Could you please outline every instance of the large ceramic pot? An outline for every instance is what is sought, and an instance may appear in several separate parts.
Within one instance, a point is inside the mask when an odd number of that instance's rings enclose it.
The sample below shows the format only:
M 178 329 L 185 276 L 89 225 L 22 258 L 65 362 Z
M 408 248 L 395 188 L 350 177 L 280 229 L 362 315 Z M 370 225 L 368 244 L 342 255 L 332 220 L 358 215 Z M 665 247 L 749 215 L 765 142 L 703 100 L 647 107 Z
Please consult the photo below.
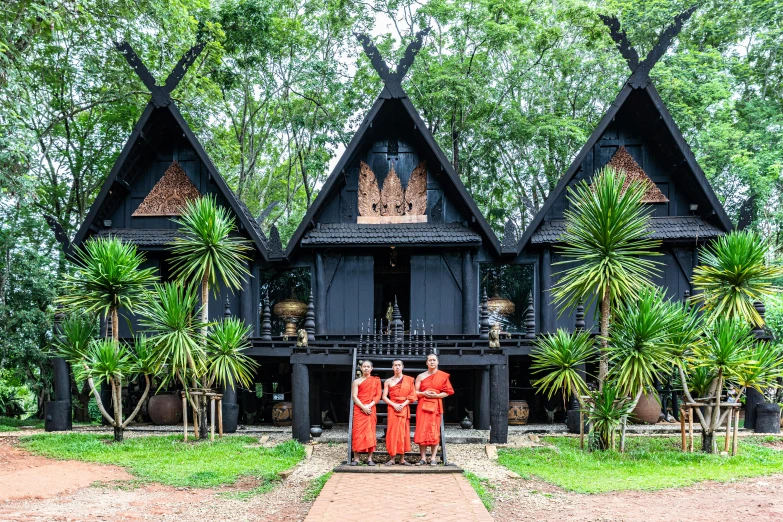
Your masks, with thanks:
M 175 425 L 182 421 L 182 400 L 177 394 L 163 394 L 150 397 L 148 405 L 148 413 L 152 422 L 157 425 Z
M 631 421 L 638 424 L 655 424 L 659 421 L 661 412 L 661 406 L 658 401 L 657 396 L 653 393 L 649 393 L 641 396 L 636 406 L 633 410 L 631 416 Z
M 526 425 L 529 417 L 529 408 L 528 403 L 524 400 L 520 400 L 516 401 L 510 401 L 508 411 L 508 425 Z
M 286 401 L 284 402 L 279 402 L 274 405 L 272 409 L 272 414 L 273 424 L 276 426 L 292 426 L 292 403 Z
M 770 403 L 756 405 L 756 414 L 755 433 L 769 433 L 773 434 L 780 433 L 780 427 L 781 409 L 778 404 Z
M 222 410 L 223 432 L 226 433 L 235 433 L 238 426 L 239 406 L 238 404 L 222 402 Z

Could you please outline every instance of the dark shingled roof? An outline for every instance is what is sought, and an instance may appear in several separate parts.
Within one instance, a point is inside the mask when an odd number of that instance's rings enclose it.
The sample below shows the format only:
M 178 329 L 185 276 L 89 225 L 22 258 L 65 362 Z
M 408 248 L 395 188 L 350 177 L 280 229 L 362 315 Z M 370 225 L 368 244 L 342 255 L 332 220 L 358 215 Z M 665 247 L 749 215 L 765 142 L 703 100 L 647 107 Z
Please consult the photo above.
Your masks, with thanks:
M 701 238 L 714 238 L 724 234 L 722 230 L 698 217 L 682 216 L 674 217 L 655 217 L 650 220 L 652 235 L 653 239 L 666 240 L 690 239 Z M 535 244 L 550 243 L 556 243 L 561 235 L 566 231 L 566 220 L 544 220 L 541 225 L 531 236 L 531 242 Z
M 301 240 L 301 244 L 304 248 L 308 246 L 355 245 L 400 245 L 439 244 L 480 246 L 482 239 L 480 234 L 460 224 L 432 224 L 428 223 L 402 224 L 348 224 L 323 224 L 319 227 L 307 231 Z
M 165 246 L 173 242 L 175 238 L 179 235 L 177 229 L 140 229 L 119 228 L 115 229 L 104 229 L 95 234 L 96 237 L 116 237 L 125 242 L 131 242 L 139 246 Z

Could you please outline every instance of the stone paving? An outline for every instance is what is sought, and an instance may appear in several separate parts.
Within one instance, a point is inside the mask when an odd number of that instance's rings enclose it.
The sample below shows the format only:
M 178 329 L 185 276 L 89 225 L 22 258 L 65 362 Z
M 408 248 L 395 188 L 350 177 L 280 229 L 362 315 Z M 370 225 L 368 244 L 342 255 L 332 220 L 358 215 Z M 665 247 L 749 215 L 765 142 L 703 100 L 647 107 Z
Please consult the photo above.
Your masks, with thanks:
M 305 518 L 305 522 L 337 522 L 414 521 L 491 522 L 492 518 L 465 477 L 460 474 L 423 474 L 419 475 L 381 474 L 360 474 L 334 473 L 327 482 Z

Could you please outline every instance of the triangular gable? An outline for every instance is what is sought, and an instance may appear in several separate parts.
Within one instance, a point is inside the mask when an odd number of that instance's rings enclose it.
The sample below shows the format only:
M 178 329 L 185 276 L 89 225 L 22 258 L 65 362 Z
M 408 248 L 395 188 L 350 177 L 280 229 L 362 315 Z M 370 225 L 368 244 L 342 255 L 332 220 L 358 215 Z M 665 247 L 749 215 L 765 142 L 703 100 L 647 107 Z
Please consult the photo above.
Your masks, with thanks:
M 268 259 L 267 249 L 260 227 L 223 179 L 169 95 L 203 46 L 197 46 L 189 51 L 177 65 L 163 86 L 157 86 L 149 73 L 127 43 L 115 44 L 153 94 L 111 170 L 88 214 L 75 236 L 72 244 L 81 245 L 91 233 L 100 232 L 101 224 L 97 222 L 114 200 L 128 193 L 130 187 L 124 176 L 133 168 L 133 162 L 128 160 L 137 147 L 148 147 L 144 134 L 145 127 L 155 115 L 161 115 L 168 112 L 185 139 L 205 168 L 218 190 L 234 213 L 239 223 L 247 232 L 264 260 Z
M 436 160 L 454 190 L 458 201 L 464 205 L 475 221 L 491 249 L 496 255 L 500 255 L 500 242 L 462 182 L 459 176 L 423 121 L 400 84 L 417 51 L 416 44 L 420 47 L 422 39 L 430 29 L 417 33 L 417 40 L 409 46 L 404 59 L 393 74 L 389 72 L 370 40 L 365 35 L 357 35 L 385 83 L 384 88 L 361 123 L 340 159 L 322 187 L 318 195 L 299 225 L 288 244 L 285 257 L 290 257 L 305 233 L 313 224 L 319 212 L 330 196 L 343 180 L 343 173 L 354 156 L 365 143 L 365 136 L 386 103 L 397 100 L 401 103 L 419 135 Z
M 641 202 L 644 203 L 664 203 L 669 201 L 668 199 L 655 184 L 641 167 L 628 152 L 624 145 L 621 145 L 609 161 L 606 166 L 612 168 L 617 171 L 623 171 L 626 176 L 622 190 L 625 191 L 629 185 L 635 181 L 641 183 L 645 186 L 645 192 Z
M 187 203 L 200 197 L 200 193 L 176 160 L 175 159 L 169 167 L 147 195 L 137 209 L 131 215 L 135 217 L 146 216 L 180 216 L 182 209 Z
M 661 56 L 670 42 L 694 10 L 690 9 L 676 18 L 674 25 L 662 33 L 659 43 L 649 54 L 643 62 L 639 63 L 636 53 L 627 42 L 625 34 L 619 31 L 619 23 L 614 19 L 605 17 L 604 21 L 612 29 L 612 35 L 631 68 L 631 75 L 585 144 L 526 229 L 517 245 L 517 254 L 521 253 L 530 241 L 531 237 L 542 224 L 553 204 L 578 174 L 587 156 L 606 132 L 632 94 L 637 93 L 647 96 L 650 103 L 663 125 L 666 133 L 677 152 L 682 155 L 688 171 L 702 195 L 715 212 L 715 218 L 726 233 L 734 227 L 688 145 L 681 131 L 674 121 L 648 76 L 654 62 Z

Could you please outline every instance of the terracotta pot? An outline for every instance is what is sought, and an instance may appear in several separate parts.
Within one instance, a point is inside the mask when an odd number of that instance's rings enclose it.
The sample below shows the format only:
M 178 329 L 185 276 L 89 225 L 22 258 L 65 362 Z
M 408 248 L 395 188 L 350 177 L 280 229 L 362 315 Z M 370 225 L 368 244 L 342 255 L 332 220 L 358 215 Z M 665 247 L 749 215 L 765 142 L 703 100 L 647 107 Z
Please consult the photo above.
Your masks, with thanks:
M 150 418 L 153 423 L 157 425 L 174 425 L 182 422 L 182 401 L 179 395 L 173 394 L 166 394 L 162 395 L 155 395 L 150 397 L 147 409 Z
M 656 395 L 653 393 L 649 393 L 645 395 L 643 394 L 633 411 L 630 417 L 631 421 L 638 424 L 655 424 L 659 421 L 661 412 L 661 406 Z
M 524 400 L 520 400 L 516 401 L 510 401 L 508 411 L 508 425 L 523 425 L 527 424 L 529 413 L 529 408 L 528 403 Z
M 292 403 L 286 401 L 284 402 L 279 402 L 274 405 L 272 409 L 272 414 L 273 424 L 276 426 L 292 426 Z

